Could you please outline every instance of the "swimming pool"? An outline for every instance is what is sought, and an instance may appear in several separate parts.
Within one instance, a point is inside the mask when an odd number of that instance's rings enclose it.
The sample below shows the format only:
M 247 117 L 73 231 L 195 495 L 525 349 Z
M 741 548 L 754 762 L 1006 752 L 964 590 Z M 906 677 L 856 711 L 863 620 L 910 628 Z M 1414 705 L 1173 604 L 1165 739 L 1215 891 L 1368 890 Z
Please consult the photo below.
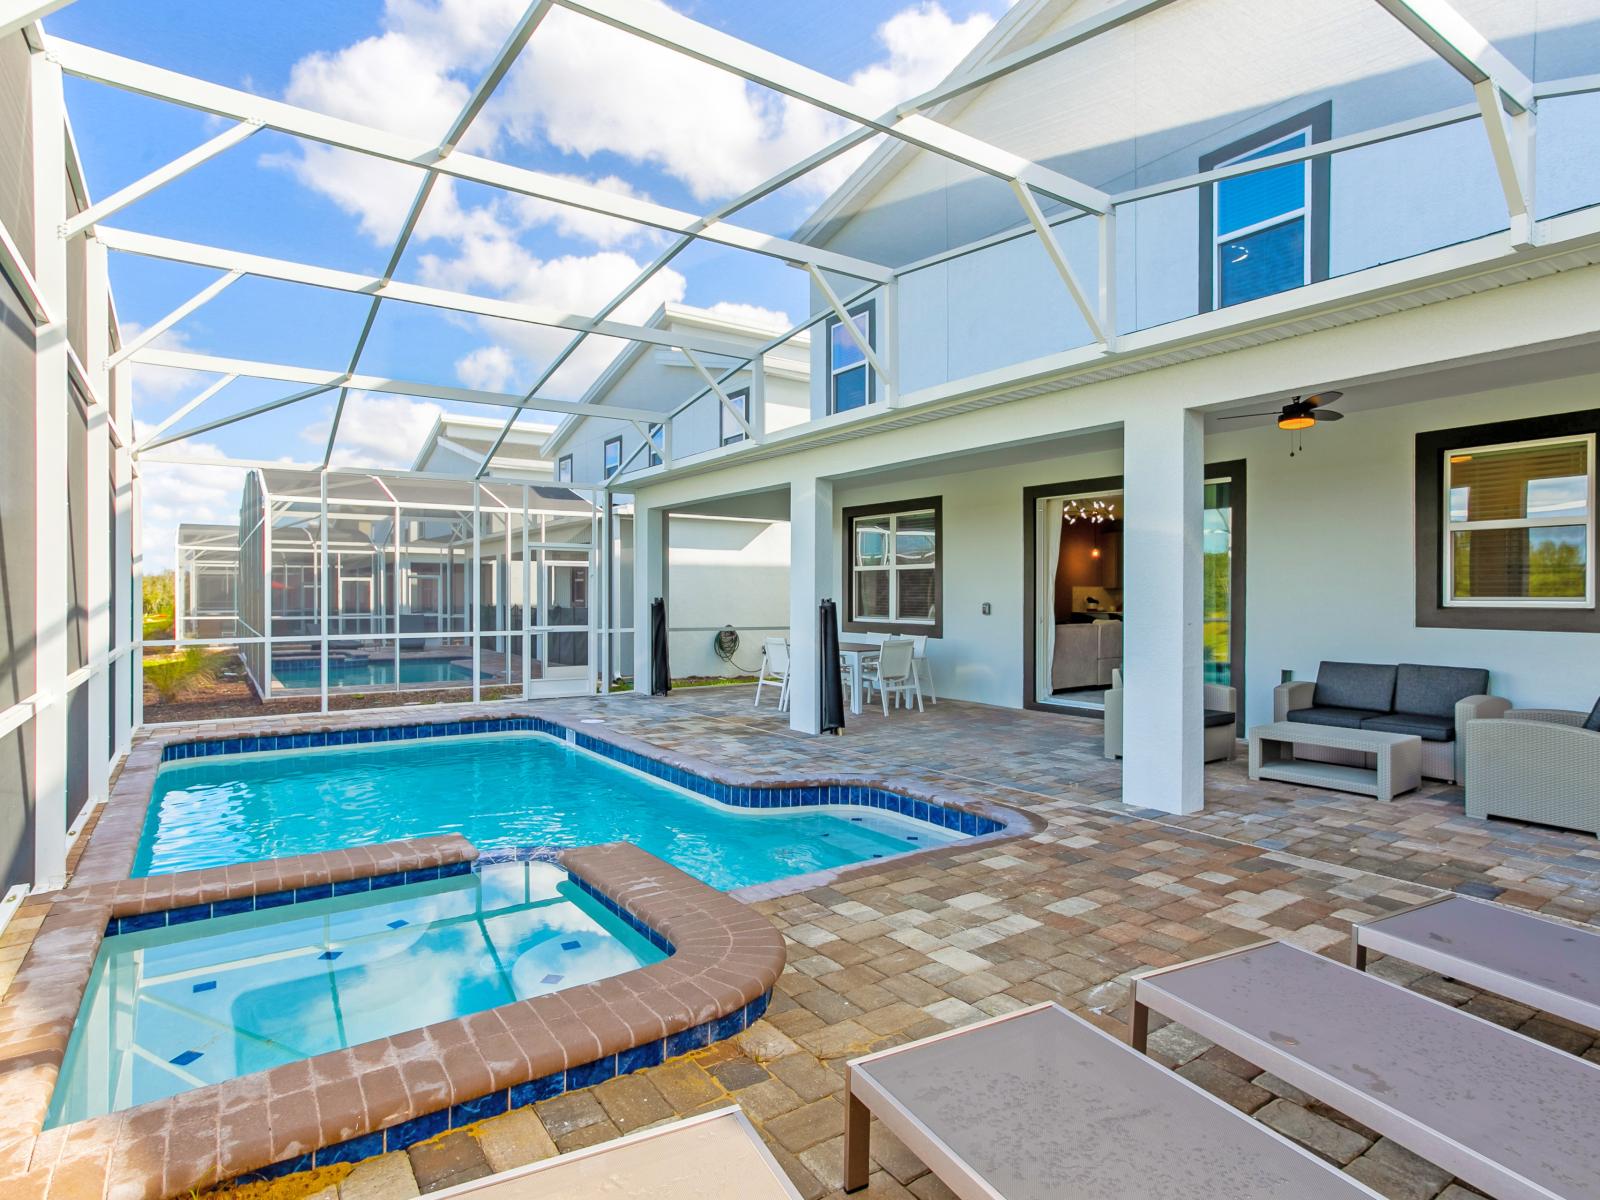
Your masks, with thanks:
M 567 847 L 615 841 L 631 842 L 716 888 L 726 890 L 947 843 L 964 835 L 941 825 L 862 805 L 754 810 L 728 806 L 645 776 L 539 732 L 476 734 L 333 748 L 226 754 L 166 763 L 158 773 L 135 862 L 136 877 L 445 833 L 458 833 L 481 849 L 535 845 Z
M 593 899 L 553 863 L 506 861 L 447 878 L 110 936 L 102 944 L 52 1099 L 48 1128 L 535 996 L 603 979 L 661 960 L 666 953 Z
M 330 688 L 370 686 L 391 686 L 396 682 L 394 658 L 329 657 L 328 684 Z M 472 670 L 449 659 L 401 659 L 399 678 L 400 684 L 471 683 Z M 286 689 L 321 688 L 321 666 L 320 657 L 273 659 L 272 672 L 275 682 Z

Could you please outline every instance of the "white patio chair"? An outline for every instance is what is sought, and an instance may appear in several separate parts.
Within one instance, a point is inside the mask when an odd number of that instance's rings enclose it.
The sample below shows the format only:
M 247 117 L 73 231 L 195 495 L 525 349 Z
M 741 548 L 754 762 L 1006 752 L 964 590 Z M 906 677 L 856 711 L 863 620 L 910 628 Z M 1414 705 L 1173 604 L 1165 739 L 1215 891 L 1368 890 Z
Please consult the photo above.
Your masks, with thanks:
M 863 665 L 863 681 L 870 693 L 874 689 L 878 692 L 884 716 L 888 716 L 888 698 L 892 692 L 895 696 L 897 706 L 910 707 L 910 698 L 915 697 L 919 711 L 923 711 L 922 697 L 914 666 L 914 643 L 912 638 L 885 638 L 875 662 L 869 661 Z
M 758 675 L 754 706 L 759 707 L 763 686 L 778 686 L 780 692 L 778 705 L 779 711 L 786 711 L 788 706 L 790 674 L 790 659 L 788 642 L 784 637 L 769 637 L 764 640 L 762 659 Z
M 925 693 L 929 701 L 936 704 L 937 700 L 931 663 L 927 655 L 928 635 L 918 635 L 912 639 L 914 643 L 913 668 L 916 675 L 919 693 Z

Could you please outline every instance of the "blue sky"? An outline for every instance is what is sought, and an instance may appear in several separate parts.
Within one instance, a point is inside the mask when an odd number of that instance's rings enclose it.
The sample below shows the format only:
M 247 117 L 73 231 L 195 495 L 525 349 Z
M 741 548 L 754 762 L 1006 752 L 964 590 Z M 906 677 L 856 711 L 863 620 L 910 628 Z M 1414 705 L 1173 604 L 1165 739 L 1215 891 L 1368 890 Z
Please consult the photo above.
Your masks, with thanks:
M 559 9 L 544 24 L 468 137 L 467 149 L 521 165 L 572 176 L 689 211 L 706 212 L 845 130 L 835 118 Z M 80 0 L 47 20 L 47 32 L 180 72 L 423 138 L 440 135 L 521 11 L 523 0 L 141 0 Z M 353 271 L 380 272 L 421 173 L 263 131 L 116 215 L 111 225 Z M 592 313 L 660 250 L 660 234 L 453 182 L 437 188 L 399 271 L 401 279 Z M 991 26 L 1007 0 L 817 0 L 796 4 L 679 0 L 686 14 L 854 84 L 885 107 L 938 81 Z M 162 340 L 172 348 L 320 368 L 344 368 L 367 308 L 359 297 L 249 278 L 237 283 Z M 512 392 L 526 391 L 565 334 L 386 303 L 360 365 L 363 372 Z M 175 106 L 69 78 L 67 98 L 90 188 L 102 197 L 216 134 L 225 122 Z M 770 259 L 704 244 L 685 253 L 621 315 L 640 321 L 663 300 L 716 307 L 783 326 L 805 315 L 808 299 L 803 275 Z M 321 397 L 195 439 L 194 454 L 318 461 L 332 406 Z M 342 428 L 334 462 L 405 465 L 440 407 L 393 397 L 357 396 Z M 155 321 L 215 277 L 213 271 L 113 254 L 113 288 L 125 328 Z M 146 523 L 158 548 L 179 513 L 230 520 L 237 482 L 223 473 L 150 467 Z M 741 215 L 743 222 L 777 234 L 791 233 L 849 167 L 844 163 L 798 183 Z M 216 377 L 141 368 L 135 380 L 136 417 L 148 427 Z M 292 386 L 240 380 L 182 423 L 212 419 L 296 390 Z M 619 344 L 597 342 L 552 381 L 552 395 L 580 395 Z

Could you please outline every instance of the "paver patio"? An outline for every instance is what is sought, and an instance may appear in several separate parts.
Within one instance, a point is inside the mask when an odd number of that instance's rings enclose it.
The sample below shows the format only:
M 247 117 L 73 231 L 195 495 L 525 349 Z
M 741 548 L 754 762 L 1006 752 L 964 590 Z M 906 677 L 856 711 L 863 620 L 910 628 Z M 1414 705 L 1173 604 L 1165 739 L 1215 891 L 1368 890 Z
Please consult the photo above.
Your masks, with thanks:
M 1207 811 L 1186 818 L 1133 810 L 1116 803 L 1118 764 L 1102 759 L 1094 722 L 943 701 L 920 713 L 854 717 L 844 738 L 795 737 L 770 706 L 752 711 L 750 688 L 685 689 L 655 702 L 631 695 L 533 706 L 587 717 L 680 753 L 774 777 L 830 766 L 957 786 L 1044 816 L 1046 829 L 1029 839 L 889 864 L 828 886 L 754 902 L 786 935 L 789 960 L 767 1017 L 733 1041 L 357 1165 L 245 1188 L 246 1195 L 384 1200 L 411 1196 L 734 1101 L 744 1109 L 807 1197 L 835 1195 L 842 1171 L 842 1068 L 849 1057 L 1051 998 L 1114 1029 L 1125 1012 L 1127 974 L 1275 936 L 1318 950 L 1342 953 L 1350 920 L 1404 907 L 1447 887 L 1582 921 L 1600 912 L 1600 848 L 1591 837 L 1466 819 L 1458 789 L 1433 785 L 1389 804 L 1281 785 L 1253 785 L 1235 763 L 1209 768 Z M 1182 1029 L 1167 1026 L 1151 1037 L 1154 1053 L 1188 1077 L 1396 1199 L 1472 1196 L 1444 1172 Z M 1598 1062 L 1593 1032 L 1398 963 L 1379 960 L 1377 973 Z M 871 1197 L 928 1200 L 950 1194 L 891 1138 L 875 1133 Z M 29 925 L 14 925 L 5 942 L 25 948 Z

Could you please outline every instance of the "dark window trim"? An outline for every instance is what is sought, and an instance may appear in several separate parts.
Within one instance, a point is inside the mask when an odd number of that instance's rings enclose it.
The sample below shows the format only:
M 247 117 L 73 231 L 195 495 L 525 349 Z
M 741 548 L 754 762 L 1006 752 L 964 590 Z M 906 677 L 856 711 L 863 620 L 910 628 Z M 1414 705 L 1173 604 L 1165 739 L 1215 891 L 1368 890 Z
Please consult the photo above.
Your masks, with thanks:
M 561 456 L 558 460 L 556 478 L 558 482 L 573 482 L 573 454 L 569 453 Z
M 1331 139 L 1331 99 L 1201 156 L 1198 170 L 1205 171 L 1310 126 L 1312 144 Z M 1329 199 L 1331 175 L 1331 158 L 1325 155 L 1312 161 L 1309 223 L 1307 235 L 1310 239 L 1310 284 L 1329 278 Z M 1199 187 L 1199 313 L 1210 312 L 1216 307 L 1213 285 L 1215 247 L 1214 210 L 1216 184 Z
M 825 381 L 827 414 L 832 415 L 839 411 L 836 407 L 835 378 L 833 367 L 833 332 L 841 323 L 837 315 L 828 318 L 825 324 Z M 877 337 L 876 302 L 869 299 L 846 310 L 849 315 L 854 316 L 865 313 L 868 319 L 866 341 L 875 352 L 878 348 Z M 876 377 L 870 363 L 864 359 L 860 365 L 865 371 L 865 406 L 869 406 L 876 402 Z
M 720 444 L 724 446 L 740 443 L 747 438 L 735 421 L 731 433 L 727 431 L 727 425 L 732 419 L 726 407 L 719 403 L 717 406 L 719 417 Z M 750 416 L 749 408 L 750 394 L 750 387 L 744 387 L 726 393 L 728 401 L 736 408 L 741 408 L 738 402 L 741 398 L 744 402 L 740 413 L 748 423 Z
M 623 461 L 623 440 L 620 435 L 608 439 L 603 443 L 602 473 L 605 477 L 609 478 L 613 471 L 620 468 Z M 616 454 L 617 468 L 610 467 L 611 447 L 616 446 Z
M 872 632 L 941 638 L 944 617 L 943 572 L 946 555 L 942 515 L 942 495 L 901 501 L 861 505 L 843 508 L 841 515 L 844 545 L 841 626 L 842 632 Z M 930 509 L 933 514 L 936 551 L 934 567 L 934 620 L 930 623 L 853 619 L 854 560 L 855 546 L 853 523 L 860 518 L 892 515 Z
M 1416 625 L 1423 628 L 1437 628 L 1600 633 L 1600 607 L 1543 609 L 1518 606 L 1499 607 L 1480 605 L 1448 607 L 1443 603 L 1443 543 L 1444 523 L 1443 458 L 1447 451 L 1465 447 L 1600 433 L 1600 408 L 1418 433 L 1416 439 L 1415 484 L 1416 566 Z
M 1116 475 L 1028 487 L 1023 490 L 1024 561 L 1023 566 L 1023 708 L 1066 715 L 1100 717 L 1099 710 L 1039 702 L 1036 697 L 1038 596 L 1036 587 L 1037 563 L 1037 502 L 1048 497 L 1124 489 L 1124 476 Z M 1205 464 L 1202 480 L 1227 476 L 1233 488 L 1233 552 L 1230 571 L 1232 599 L 1232 629 L 1230 671 L 1236 692 L 1236 710 L 1241 718 L 1246 710 L 1247 570 L 1248 546 L 1248 485 L 1246 460 L 1238 459 Z

